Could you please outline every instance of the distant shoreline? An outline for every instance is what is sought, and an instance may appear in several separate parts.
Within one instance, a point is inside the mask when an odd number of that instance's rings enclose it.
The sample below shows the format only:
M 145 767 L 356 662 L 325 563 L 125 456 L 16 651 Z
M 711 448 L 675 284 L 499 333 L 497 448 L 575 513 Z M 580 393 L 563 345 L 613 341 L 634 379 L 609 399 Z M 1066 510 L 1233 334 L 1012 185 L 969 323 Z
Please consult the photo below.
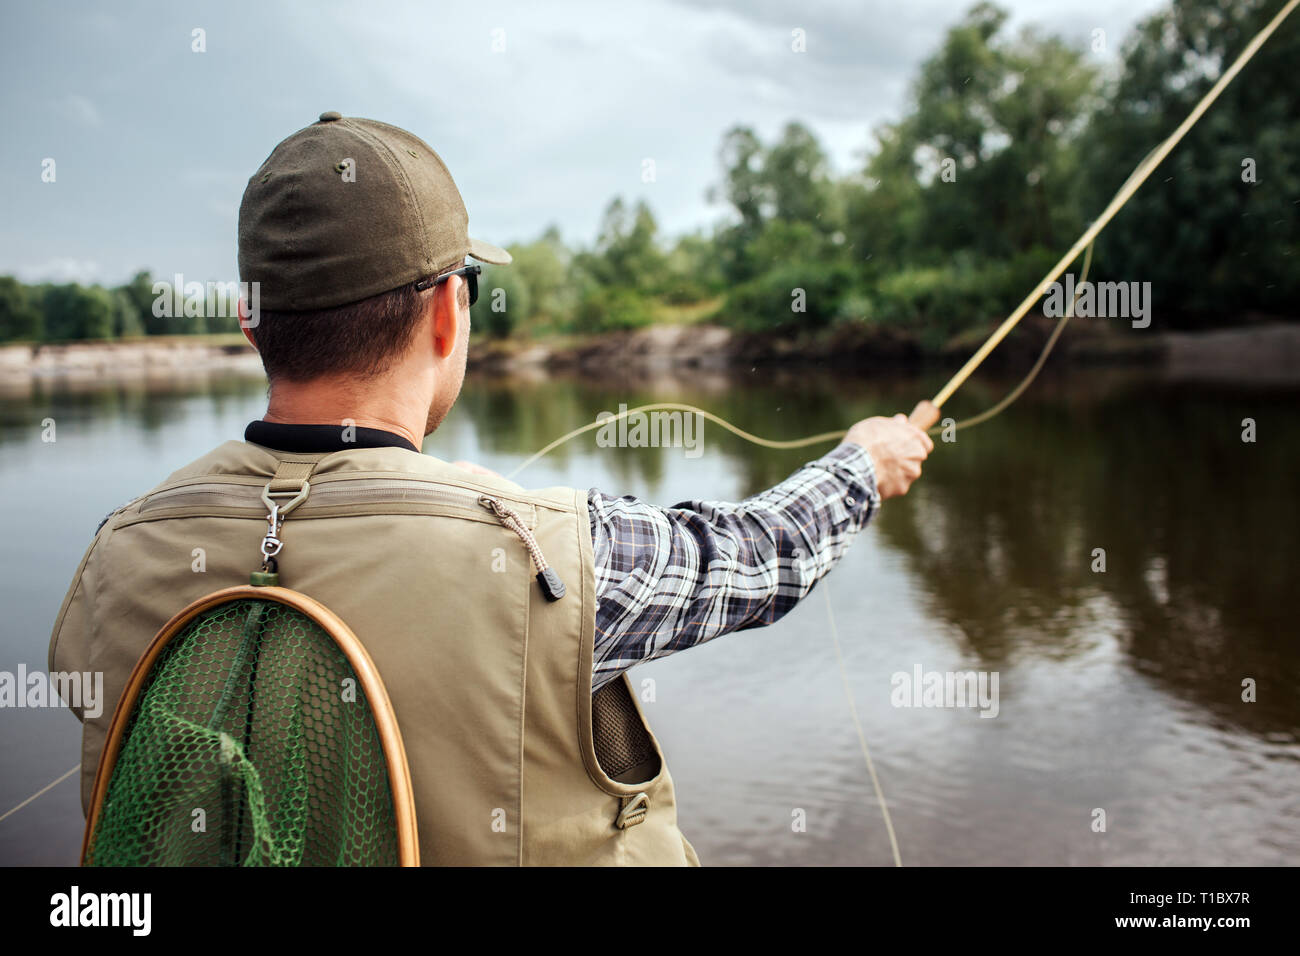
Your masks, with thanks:
M 959 366 L 977 349 L 991 329 L 981 328 L 954 339 L 938 352 L 926 351 L 915 338 L 899 330 L 852 327 L 817 335 L 745 334 L 712 324 L 651 326 L 641 329 L 564 340 L 484 342 L 471 346 L 469 368 L 485 374 L 566 373 L 595 378 L 617 377 L 626 373 L 661 373 L 720 372 L 767 367 L 814 367 L 848 371 L 916 371 L 928 368 Z M 1111 326 L 1084 325 L 1089 320 L 1076 320 L 1057 345 L 1049 363 L 1054 367 L 1123 366 L 1159 369 L 1175 378 L 1287 384 L 1300 384 L 1300 323 L 1248 322 L 1238 327 L 1200 332 L 1122 332 Z M 1040 354 L 1056 322 L 1030 316 L 991 355 L 985 367 L 1005 371 L 1027 370 Z
M 901 331 L 849 329 L 817 335 L 793 336 L 742 334 L 718 325 L 654 325 L 632 331 L 545 340 L 473 341 L 468 366 L 478 374 L 575 373 L 594 378 L 617 377 L 626 373 L 688 373 L 692 370 L 722 371 L 769 366 L 812 366 L 851 369 L 910 370 L 961 363 L 982 341 L 984 329 L 952 341 L 938 354 L 924 351 L 914 339 Z M 1161 368 L 1179 377 L 1300 384 L 1300 323 L 1271 322 L 1203 332 L 1120 332 L 1110 328 L 1078 326 L 1067 331 L 1051 361 L 1055 366 L 1122 365 Z M 231 372 L 261 374 L 258 355 L 236 335 L 210 335 L 0 346 L 0 385 L 45 380 L 180 376 L 195 373 Z M 1027 368 L 1039 354 L 1053 323 L 1035 316 L 1025 322 L 993 355 L 990 366 L 1011 369 Z
M 170 336 L 165 337 L 101 341 L 0 345 L 0 382 L 19 380 L 54 378 L 116 378 L 133 375 L 170 375 L 204 371 L 237 371 L 262 372 L 257 354 L 246 344 L 226 336 Z

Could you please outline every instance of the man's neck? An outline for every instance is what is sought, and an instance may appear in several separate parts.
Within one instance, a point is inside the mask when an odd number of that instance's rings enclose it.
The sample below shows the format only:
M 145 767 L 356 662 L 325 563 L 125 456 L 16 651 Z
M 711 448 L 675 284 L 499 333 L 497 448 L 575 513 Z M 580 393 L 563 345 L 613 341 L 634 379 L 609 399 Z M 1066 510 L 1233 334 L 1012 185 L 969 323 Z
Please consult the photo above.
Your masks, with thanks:
M 285 424 L 321 424 L 346 425 L 383 430 L 403 437 L 418 449 L 421 445 L 427 411 L 421 411 L 412 403 L 402 401 L 389 390 L 342 383 L 281 383 L 273 385 L 267 411 L 263 418 L 267 422 Z

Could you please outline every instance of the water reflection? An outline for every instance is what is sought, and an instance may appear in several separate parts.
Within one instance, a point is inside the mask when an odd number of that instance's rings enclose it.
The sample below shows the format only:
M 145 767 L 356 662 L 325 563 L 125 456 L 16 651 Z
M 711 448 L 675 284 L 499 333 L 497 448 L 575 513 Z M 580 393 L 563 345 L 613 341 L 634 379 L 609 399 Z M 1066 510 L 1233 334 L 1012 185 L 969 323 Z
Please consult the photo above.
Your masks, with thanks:
M 828 583 L 857 705 L 871 734 L 909 863 L 1283 862 L 1300 849 L 1293 804 L 1300 777 L 1300 644 L 1287 610 L 1294 582 L 1300 392 L 1174 384 L 1147 373 L 1090 371 L 1042 381 L 1005 416 L 940 445 L 915 493 L 890 505 Z M 888 862 L 889 856 L 847 718 L 820 597 L 770 629 L 748 632 L 644 669 L 663 689 L 653 717 L 672 757 L 688 833 L 709 862 Z M 24 505 L 8 511 L 0 598 L 11 611 L 0 636 L 1 666 L 43 666 L 48 627 L 95 522 L 104 512 L 241 429 L 265 407 L 261 378 L 213 375 L 184 380 L 65 384 L 42 382 L 0 396 L 0 494 Z M 456 410 L 424 449 L 443 458 L 469 457 L 505 472 L 554 438 L 607 412 L 660 400 L 697 404 L 764 438 L 789 438 L 845 427 L 859 417 L 905 410 L 943 378 L 840 377 L 817 370 L 762 370 L 598 382 L 572 378 L 470 378 Z M 754 447 L 706 423 L 703 458 L 689 461 L 679 448 L 599 448 L 592 433 L 563 447 L 519 477 L 525 485 L 562 484 L 638 494 L 667 505 L 689 497 L 742 497 L 778 481 L 822 449 L 781 452 Z M 967 713 L 899 711 L 888 703 L 889 674 L 919 661 L 927 667 L 996 670 L 1003 674 L 1003 716 L 984 722 Z M 0 795 L 10 806 L 75 762 L 77 724 L 64 713 L 41 713 L 0 724 L 5 756 Z M 75 800 L 33 805 L 22 827 L 0 826 L 0 861 L 48 861 L 48 834 L 76 837 Z M 1131 827 L 1122 851 L 1102 849 L 1079 821 L 1103 801 Z M 957 416 L 984 409 L 1003 394 L 1007 383 L 973 382 L 949 410 Z M 802 842 L 787 839 L 792 805 L 821 821 Z M 57 448 L 41 443 L 41 421 L 57 420 Z M 1258 703 L 1241 703 L 1242 680 L 1256 680 Z M 1255 419 L 1258 441 L 1240 441 L 1244 418 Z M 1179 841 L 1186 827 L 1198 830 L 1194 850 Z M 1105 549 L 1106 572 L 1093 571 L 1096 549 Z
M 1293 461 L 1300 434 L 1294 395 L 1159 388 L 1147 382 L 1085 398 L 1064 390 L 1018 407 L 1015 416 L 980 427 L 934 457 L 917 501 L 895 521 L 882 522 L 881 537 L 906 554 L 910 568 L 930 582 L 929 607 L 955 625 L 981 661 L 992 668 L 1026 655 L 1082 654 L 1098 607 L 1120 615 L 1124 651 L 1138 670 L 1223 720 L 1260 734 L 1280 734 L 1293 742 L 1300 731 L 1300 698 L 1293 692 L 1300 674 L 1300 652 L 1286 600 L 1296 578 L 1293 563 L 1298 483 Z M 1255 418 L 1264 437 L 1252 444 L 1241 439 L 1243 418 Z M 1243 706 L 1241 681 L 1247 677 L 1258 681 L 1258 704 Z M 1105 573 L 1095 572 L 1096 549 L 1104 549 Z
M 266 382 L 261 374 L 233 374 L 229 372 L 198 373 L 181 376 L 133 376 L 111 381 L 85 377 L 71 379 L 34 377 L 4 382 L 0 390 L 0 444 L 30 439 L 32 425 L 45 417 L 54 417 L 57 425 L 126 423 L 145 432 L 157 432 L 168 424 L 186 421 L 194 414 L 196 401 L 200 401 L 218 418 L 231 408 L 247 408 L 251 396 L 265 396 Z

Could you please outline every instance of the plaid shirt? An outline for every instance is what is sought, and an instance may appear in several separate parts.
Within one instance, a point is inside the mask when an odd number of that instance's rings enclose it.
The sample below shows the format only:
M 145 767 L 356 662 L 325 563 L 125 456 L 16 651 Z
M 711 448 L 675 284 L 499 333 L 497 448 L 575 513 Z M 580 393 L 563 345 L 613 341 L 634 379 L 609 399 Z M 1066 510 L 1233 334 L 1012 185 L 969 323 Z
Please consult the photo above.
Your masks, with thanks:
M 789 612 L 841 558 L 855 534 L 875 515 L 880 505 L 873 465 L 864 448 L 847 442 L 803 467 L 777 486 L 736 504 L 690 500 L 666 509 L 628 496 L 614 498 L 592 488 L 588 497 L 594 556 L 597 603 L 594 653 L 593 692 L 633 665 L 693 647 L 725 633 L 771 624 Z

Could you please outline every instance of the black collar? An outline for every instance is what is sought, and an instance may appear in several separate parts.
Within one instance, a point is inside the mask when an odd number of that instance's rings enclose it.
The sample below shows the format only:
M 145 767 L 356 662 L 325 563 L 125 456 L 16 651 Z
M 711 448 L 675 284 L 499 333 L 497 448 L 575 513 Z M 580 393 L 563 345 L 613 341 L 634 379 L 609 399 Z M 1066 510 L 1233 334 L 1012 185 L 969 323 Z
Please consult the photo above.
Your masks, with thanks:
M 351 427 L 345 430 L 342 425 L 273 423 L 259 420 L 250 423 L 245 430 L 245 441 L 282 451 L 306 453 L 339 451 L 360 448 L 398 447 L 417 452 L 421 451 L 404 437 L 384 430 L 366 427 Z

